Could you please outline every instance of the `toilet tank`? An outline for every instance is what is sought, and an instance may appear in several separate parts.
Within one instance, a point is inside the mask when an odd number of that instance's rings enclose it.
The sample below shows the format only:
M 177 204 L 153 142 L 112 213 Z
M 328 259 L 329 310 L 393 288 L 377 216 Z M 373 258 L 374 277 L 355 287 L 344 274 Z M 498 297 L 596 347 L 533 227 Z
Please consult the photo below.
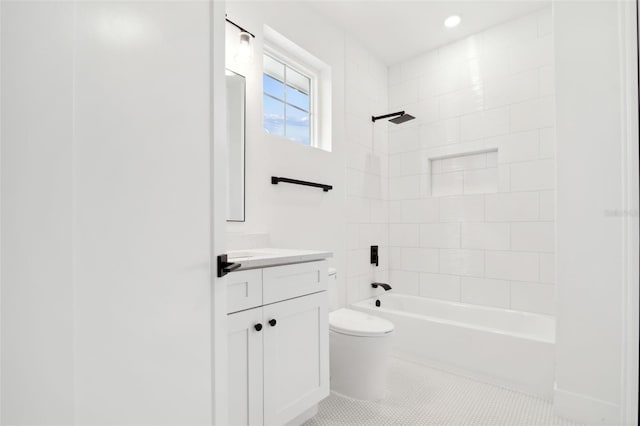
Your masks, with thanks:
M 329 306 L 329 311 L 333 311 L 340 308 L 339 296 L 339 292 L 337 287 L 337 270 L 334 268 L 328 268 L 328 284 Z

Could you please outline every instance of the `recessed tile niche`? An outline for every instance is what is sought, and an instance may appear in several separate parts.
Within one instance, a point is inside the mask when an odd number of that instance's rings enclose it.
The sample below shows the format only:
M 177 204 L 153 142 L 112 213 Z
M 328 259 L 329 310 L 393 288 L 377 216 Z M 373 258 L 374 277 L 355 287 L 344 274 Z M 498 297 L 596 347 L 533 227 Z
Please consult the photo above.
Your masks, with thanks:
M 487 152 L 467 154 L 431 160 L 431 196 L 445 196 L 471 194 L 493 193 L 498 192 L 498 179 L 497 150 Z

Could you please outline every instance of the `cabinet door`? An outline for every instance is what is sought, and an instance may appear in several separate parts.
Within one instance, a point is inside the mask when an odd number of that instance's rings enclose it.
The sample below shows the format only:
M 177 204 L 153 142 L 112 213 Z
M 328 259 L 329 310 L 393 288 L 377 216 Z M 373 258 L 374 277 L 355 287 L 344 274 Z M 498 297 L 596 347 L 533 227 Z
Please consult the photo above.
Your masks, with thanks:
M 265 326 L 264 343 L 264 420 L 266 425 L 281 425 L 293 419 L 329 395 L 329 372 L 327 291 L 314 294 L 269 305 L 264 307 L 264 322 Z M 275 325 L 270 325 L 270 320 L 276 320 Z
M 228 370 L 229 424 L 233 426 L 246 425 L 263 425 L 263 336 L 265 329 L 262 319 L 262 307 L 228 315 Z M 255 329 L 256 324 L 261 324 L 263 328 L 259 331 Z

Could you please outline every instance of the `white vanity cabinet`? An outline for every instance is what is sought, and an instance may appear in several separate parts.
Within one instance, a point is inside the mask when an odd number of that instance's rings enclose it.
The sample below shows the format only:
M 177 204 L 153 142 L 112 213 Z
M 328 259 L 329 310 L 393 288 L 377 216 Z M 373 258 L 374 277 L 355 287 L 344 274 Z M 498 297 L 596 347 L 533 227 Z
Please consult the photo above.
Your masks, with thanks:
M 229 415 L 230 425 L 284 425 L 299 416 L 329 395 L 329 373 L 327 267 L 326 260 L 234 272 L 228 275 L 228 285 L 235 295 L 229 292 L 229 306 L 233 309 L 240 307 L 245 310 L 228 313 Z M 258 303 L 256 294 L 260 294 L 262 300 L 255 307 L 246 305 Z
M 257 308 L 228 315 L 228 383 L 229 419 L 230 425 L 263 425 L 263 334 L 254 328 L 258 324 L 263 324 L 262 308 Z

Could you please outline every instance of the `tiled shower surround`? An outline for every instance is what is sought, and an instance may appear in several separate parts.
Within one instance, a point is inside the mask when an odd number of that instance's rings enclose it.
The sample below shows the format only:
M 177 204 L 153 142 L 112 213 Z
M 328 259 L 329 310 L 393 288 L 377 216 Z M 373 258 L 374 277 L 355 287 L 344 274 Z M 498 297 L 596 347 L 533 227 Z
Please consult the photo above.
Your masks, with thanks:
M 389 111 L 404 110 L 418 118 L 401 125 L 389 124 L 389 219 L 390 279 L 395 291 L 421 296 L 549 314 L 553 312 L 555 282 L 555 203 L 553 45 L 550 7 L 487 30 L 389 68 Z
M 347 137 L 347 253 L 346 303 L 352 303 L 372 296 L 374 292 L 370 286 L 373 281 L 388 282 L 389 250 L 388 246 L 389 224 L 389 216 L 388 189 L 389 185 L 388 166 L 388 125 L 385 120 L 372 124 L 370 116 L 387 113 L 387 67 L 369 53 L 361 44 L 347 35 L 345 47 L 345 83 L 346 88 L 345 105 L 345 133 Z M 370 265 L 370 245 L 378 245 L 380 252 L 379 266 L 375 268 Z

